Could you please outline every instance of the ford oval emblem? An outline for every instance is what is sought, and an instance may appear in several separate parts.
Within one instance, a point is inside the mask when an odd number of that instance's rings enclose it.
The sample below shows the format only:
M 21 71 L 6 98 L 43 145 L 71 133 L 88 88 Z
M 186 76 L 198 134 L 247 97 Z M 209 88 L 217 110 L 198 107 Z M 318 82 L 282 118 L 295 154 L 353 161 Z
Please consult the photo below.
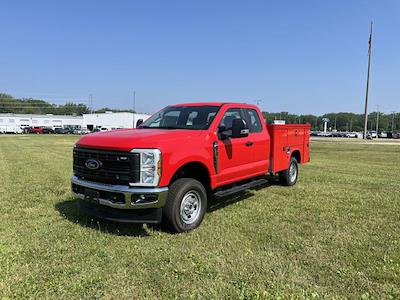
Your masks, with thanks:
M 100 168 L 101 166 L 101 162 L 94 159 L 88 159 L 87 161 L 86 159 L 85 165 L 88 169 L 92 170 L 96 170 Z

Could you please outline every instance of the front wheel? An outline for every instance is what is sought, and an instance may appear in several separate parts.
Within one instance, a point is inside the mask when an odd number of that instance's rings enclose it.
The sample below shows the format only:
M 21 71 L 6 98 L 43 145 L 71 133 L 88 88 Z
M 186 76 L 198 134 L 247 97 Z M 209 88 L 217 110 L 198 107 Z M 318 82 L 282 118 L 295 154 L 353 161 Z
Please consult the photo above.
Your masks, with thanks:
M 203 185 L 197 180 L 190 178 L 182 178 L 176 180 L 169 188 L 167 200 L 165 207 L 163 209 L 163 223 L 174 232 L 185 232 L 194 229 L 200 225 L 202 221 L 207 208 L 207 194 Z
M 298 164 L 296 158 L 292 157 L 291 158 L 290 163 L 288 169 L 283 171 L 279 173 L 279 177 L 280 181 L 283 185 L 290 186 L 292 186 L 296 184 L 298 176 Z

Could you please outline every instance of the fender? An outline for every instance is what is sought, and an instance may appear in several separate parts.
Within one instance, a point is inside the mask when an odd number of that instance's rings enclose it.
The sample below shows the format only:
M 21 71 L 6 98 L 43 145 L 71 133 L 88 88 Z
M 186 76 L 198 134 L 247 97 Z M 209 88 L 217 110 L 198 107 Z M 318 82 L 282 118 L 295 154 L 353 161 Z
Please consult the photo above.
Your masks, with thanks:
M 162 170 L 162 175 L 161 180 L 159 186 L 163 187 L 169 185 L 172 178 L 175 174 L 177 170 L 178 170 L 185 165 L 191 163 L 199 163 L 204 166 L 208 173 L 210 180 L 211 186 L 214 186 L 213 179 L 214 172 L 212 164 L 210 162 L 210 158 L 198 155 L 192 155 L 188 157 L 183 157 L 179 155 L 170 155 L 173 157 L 168 157 L 169 155 L 167 153 L 165 160 L 163 157 Z M 175 161 L 174 159 L 179 157 L 180 159 Z

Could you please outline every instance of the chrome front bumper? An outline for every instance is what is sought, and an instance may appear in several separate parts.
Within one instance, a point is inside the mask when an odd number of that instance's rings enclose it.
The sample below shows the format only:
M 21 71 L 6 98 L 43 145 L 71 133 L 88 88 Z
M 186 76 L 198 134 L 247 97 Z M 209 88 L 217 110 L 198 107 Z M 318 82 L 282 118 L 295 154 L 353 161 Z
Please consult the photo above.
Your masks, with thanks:
M 97 183 L 80 179 L 74 175 L 71 179 L 72 191 L 75 196 L 83 200 L 87 200 L 85 193 L 85 189 L 92 190 L 99 195 L 96 200 L 97 204 L 118 209 L 136 209 L 159 208 L 163 207 L 166 202 L 168 191 L 168 187 L 156 187 L 152 188 L 144 187 L 131 187 L 123 185 L 114 185 L 102 183 Z M 142 197 L 145 202 L 140 202 Z

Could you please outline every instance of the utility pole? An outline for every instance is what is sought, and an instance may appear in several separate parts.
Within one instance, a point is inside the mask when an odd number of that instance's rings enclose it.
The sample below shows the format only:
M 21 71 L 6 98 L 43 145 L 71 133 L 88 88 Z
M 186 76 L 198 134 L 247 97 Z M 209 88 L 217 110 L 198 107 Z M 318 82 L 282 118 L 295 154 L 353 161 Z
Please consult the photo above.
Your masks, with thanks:
M 378 138 L 379 122 L 379 105 L 377 105 L 377 109 L 376 124 L 376 135 L 377 133 L 376 137 Z
M 89 113 L 93 113 L 93 95 L 91 94 L 89 94 Z
M 369 41 L 368 60 L 367 82 L 366 88 L 365 107 L 364 115 L 365 113 L 364 122 L 364 132 L 363 139 L 366 139 L 367 130 L 368 120 L 368 101 L 369 89 L 370 69 L 371 56 L 372 48 L 372 37 L 373 27 L 373 23 L 371 20 L 370 34 Z

